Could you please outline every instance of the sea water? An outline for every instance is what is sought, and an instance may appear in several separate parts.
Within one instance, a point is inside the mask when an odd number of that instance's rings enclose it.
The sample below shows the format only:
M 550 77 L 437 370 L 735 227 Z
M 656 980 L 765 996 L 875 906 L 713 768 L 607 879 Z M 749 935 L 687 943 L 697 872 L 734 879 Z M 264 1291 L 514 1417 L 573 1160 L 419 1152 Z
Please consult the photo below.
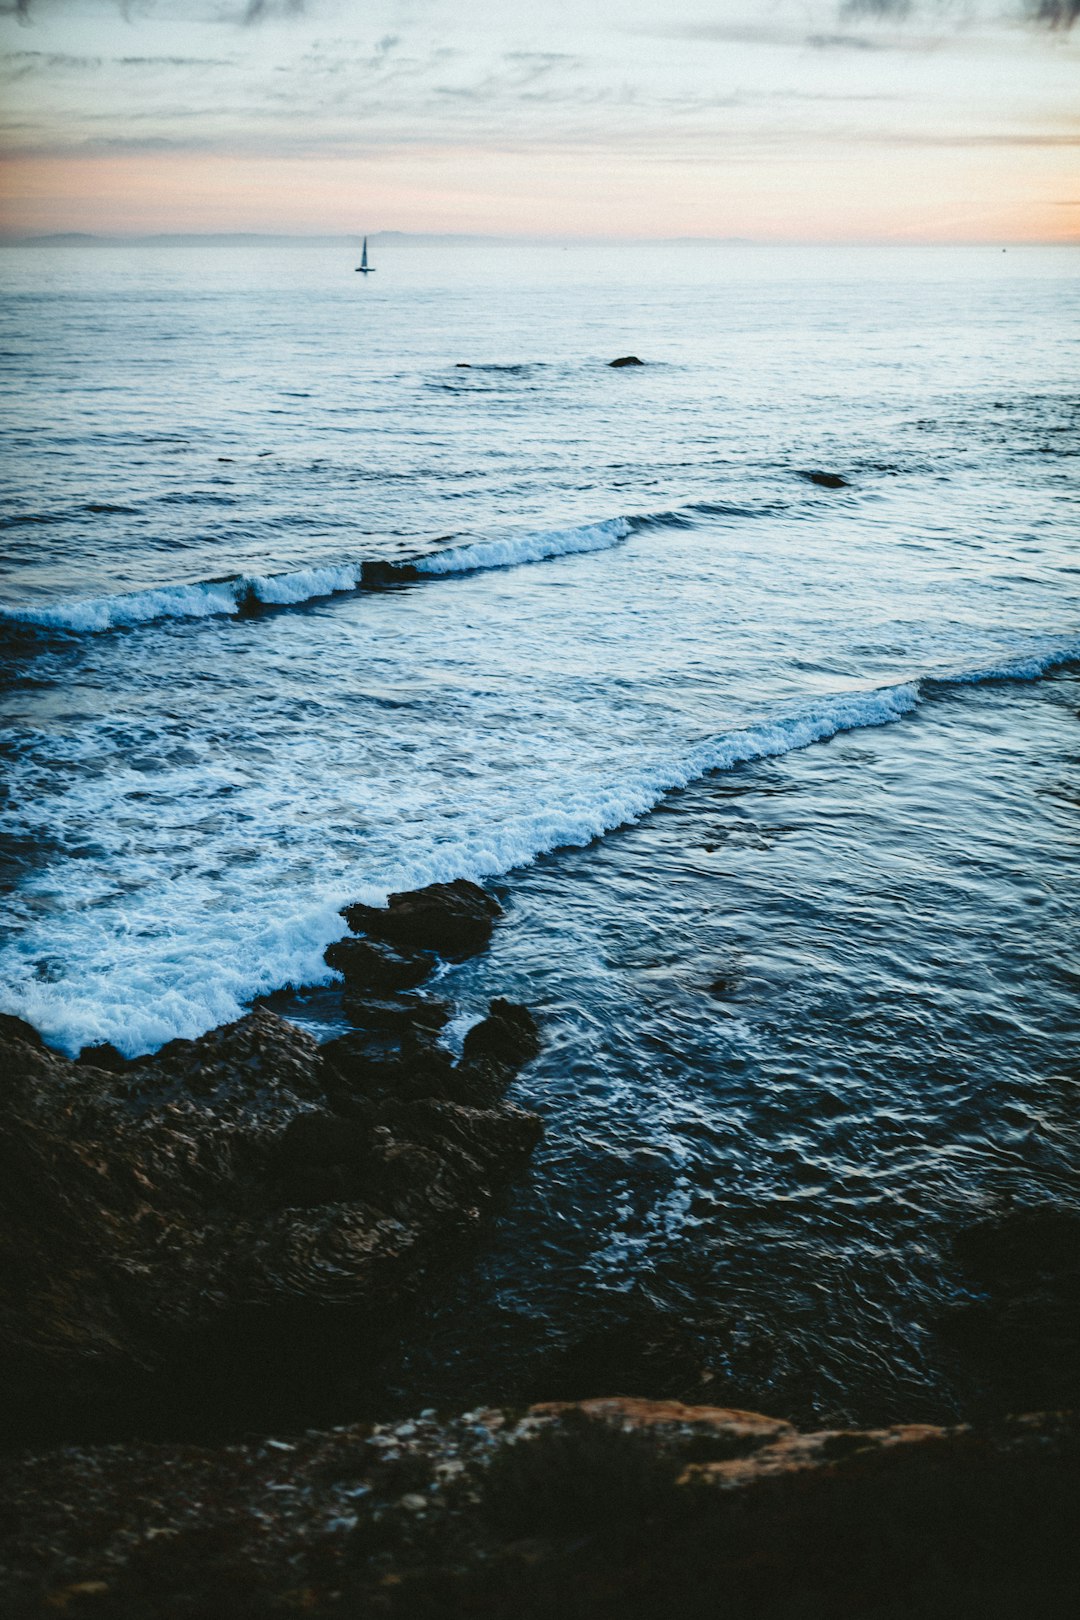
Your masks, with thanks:
M 447 1295 L 435 1342 L 410 1341 L 416 1385 L 516 1393 L 515 1368 L 573 1336 L 585 1289 L 603 1330 L 645 1289 L 651 1311 L 693 1324 L 705 1373 L 817 1411 L 881 1406 L 948 1408 L 948 1374 L 927 1345 L 931 1315 L 950 1282 L 936 1234 L 1011 1197 L 1061 1196 L 1078 1130 L 1064 1100 L 1075 1061 L 1076 788 L 1078 255 L 1059 249 L 770 249 L 697 243 L 607 248 L 383 240 L 375 277 L 358 278 L 342 243 L 29 246 L 3 252 L 3 601 L 6 919 L 0 1002 L 65 1052 L 108 1039 L 132 1056 L 239 1016 L 254 998 L 331 981 L 322 959 L 344 903 L 455 876 L 494 880 L 509 913 L 489 956 L 446 977 L 469 1018 L 503 992 L 538 1009 L 548 1046 L 518 1090 L 547 1119 L 547 1138 L 485 1256 Z M 278 1002 L 327 1035 L 316 995 Z M 364 564 L 384 563 L 382 590 L 364 589 Z

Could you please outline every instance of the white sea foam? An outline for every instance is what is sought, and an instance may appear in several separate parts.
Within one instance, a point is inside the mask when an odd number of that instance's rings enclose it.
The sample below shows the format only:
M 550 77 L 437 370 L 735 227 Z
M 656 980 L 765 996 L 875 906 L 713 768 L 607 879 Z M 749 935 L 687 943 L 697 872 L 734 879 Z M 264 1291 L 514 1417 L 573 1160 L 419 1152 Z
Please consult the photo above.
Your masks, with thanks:
M 252 999 L 286 985 L 330 982 L 322 952 L 343 931 L 338 908 L 349 901 L 383 904 L 388 893 L 463 876 L 480 880 L 508 872 L 562 846 L 580 846 L 648 812 L 665 795 L 712 771 L 806 747 L 842 732 L 887 724 L 909 714 L 937 689 L 985 680 L 1031 680 L 1080 654 L 1080 641 L 1055 637 L 964 669 L 946 667 L 897 684 L 792 702 L 760 719 L 692 741 L 673 714 L 669 738 L 654 725 L 625 733 L 615 752 L 599 753 L 554 728 L 537 747 L 537 733 L 523 731 L 516 752 L 497 730 L 504 697 L 489 711 L 474 705 L 466 733 L 454 708 L 443 733 L 429 712 L 430 742 L 402 753 L 399 719 L 387 719 L 382 733 L 363 732 L 356 750 L 352 729 L 298 730 L 269 771 L 261 765 L 277 732 L 271 722 L 223 718 L 230 746 L 170 764 L 170 751 L 185 729 L 134 730 L 126 717 L 58 739 L 48 731 L 27 739 L 27 774 L 18 798 L 31 808 L 25 830 L 74 849 L 44 870 L 37 899 L 31 879 L 25 930 L 4 950 L 0 1008 L 29 1019 L 51 1044 L 70 1052 L 104 1039 L 135 1056 L 178 1036 L 190 1037 L 240 1016 Z M 470 761 L 461 791 L 442 807 L 448 736 Z M 621 724 L 619 699 L 598 721 L 600 730 Z M 42 778 L 38 762 L 55 756 L 56 770 Z M 244 748 L 256 743 L 256 764 L 243 766 Z M 152 785 L 153 812 L 137 809 Z M 215 730 L 215 717 L 201 713 L 199 728 Z M 332 626 L 325 629 L 327 649 L 338 645 Z
M 552 559 L 565 555 L 606 550 L 630 535 L 632 526 L 628 519 L 619 517 L 594 524 L 559 530 L 513 535 L 496 540 L 480 541 L 448 549 L 416 560 L 415 565 L 419 572 L 426 575 L 453 574 L 513 566 Z
M 360 564 L 346 563 L 265 576 L 246 576 L 241 583 L 241 589 L 252 594 L 260 601 L 269 605 L 292 605 L 356 589 L 360 578 Z
M 3 617 L 27 624 L 82 633 L 96 633 L 127 625 L 137 625 L 164 618 L 199 618 L 222 614 L 235 614 L 238 610 L 237 581 L 224 581 L 162 587 L 151 590 L 62 602 L 47 607 L 3 610 Z
M 455 841 L 417 833 L 375 880 L 355 872 L 347 888 L 341 883 L 313 896 L 306 886 L 275 888 L 273 866 L 239 904 L 223 904 L 206 890 L 202 876 L 180 868 L 137 920 L 129 911 L 119 932 L 107 909 L 90 902 L 57 922 L 56 943 L 77 959 L 79 971 L 54 983 L 37 978 L 36 963 L 49 954 L 49 940 L 38 935 L 32 952 L 8 953 L 2 1009 L 30 1020 L 52 1045 L 72 1053 L 95 1041 L 108 1040 L 130 1056 L 155 1049 L 173 1037 L 191 1037 L 240 1016 L 251 999 L 285 985 L 327 983 L 334 977 L 323 961 L 324 948 L 343 931 L 337 908 L 351 900 L 382 904 L 389 892 L 462 876 L 478 880 L 509 871 L 559 847 L 580 846 L 650 810 L 664 794 L 712 770 L 787 752 L 852 728 L 885 724 L 914 709 L 919 697 L 914 683 L 875 691 L 846 694 L 658 758 L 607 784 L 586 777 L 560 786 L 548 799 L 523 802 L 501 820 L 473 817 L 471 828 Z M 266 807 L 266 826 L 252 831 L 270 849 L 278 807 L 272 800 Z M 84 788 L 90 812 L 108 786 L 89 780 Z M 87 862 L 72 862 L 71 883 L 92 881 Z
M 94 633 L 161 620 L 235 615 L 252 599 L 267 605 L 291 606 L 358 589 L 362 578 L 362 562 L 351 561 L 273 574 L 240 575 L 230 579 L 172 586 L 64 602 L 38 608 L 2 608 L 0 616 L 20 623 L 81 633 Z M 621 517 L 590 525 L 543 532 L 529 532 L 488 541 L 483 540 L 414 559 L 406 559 L 421 575 L 436 576 L 508 567 L 610 548 L 629 535 L 632 525 Z

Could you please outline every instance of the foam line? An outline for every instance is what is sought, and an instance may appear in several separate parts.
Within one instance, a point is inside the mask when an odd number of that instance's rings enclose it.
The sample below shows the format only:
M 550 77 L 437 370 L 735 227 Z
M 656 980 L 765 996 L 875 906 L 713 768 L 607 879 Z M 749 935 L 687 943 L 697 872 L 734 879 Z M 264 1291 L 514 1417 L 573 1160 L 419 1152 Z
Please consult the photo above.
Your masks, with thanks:
M 177 1035 L 190 1037 L 239 1016 L 253 998 L 287 984 L 329 983 L 334 977 L 323 961 L 324 948 L 342 931 L 338 908 L 348 901 L 384 904 L 388 892 L 464 876 L 480 881 L 525 865 L 557 848 L 583 845 L 646 814 L 667 794 L 715 771 L 801 749 L 847 731 L 890 724 L 947 689 L 985 681 L 1037 679 L 1059 665 L 1080 660 L 1080 637 L 1037 646 L 979 668 L 932 672 L 896 685 L 835 695 L 654 758 L 616 780 L 563 785 L 557 796 L 519 806 L 513 813 L 481 825 L 455 842 L 407 843 L 392 868 L 354 878 L 348 892 L 265 896 L 254 890 L 248 908 L 206 917 L 209 933 L 197 926 L 157 940 L 139 939 L 137 957 L 129 959 L 127 942 L 112 969 L 58 984 L 37 981 L 28 962 L 5 987 L 0 1007 L 34 1022 L 48 1042 L 72 1053 L 91 1041 L 109 1039 L 129 1055 L 150 1051 Z
M 95 633 L 162 620 L 235 615 L 256 605 L 291 606 L 362 588 L 370 577 L 382 583 L 406 582 L 422 576 L 438 576 L 517 566 L 572 554 L 606 550 L 631 534 L 633 525 L 630 519 L 620 517 L 593 524 L 552 531 L 529 532 L 494 540 L 483 540 L 398 562 L 378 560 L 368 563 L 353 561 L 270 575 L 240 575 L 223 579 L 61 602 L 41 608 L 0 608 L 0 618 L 19 624 L 78 633 Z
M 561 530 L 513 536 L 455 547 L 415 560 L 414 566 L 422 575 L 444 575 L 515 566 L 568 555 L 609 549 L 631 533 L 632 524 L 625 516 L 595 524 Z

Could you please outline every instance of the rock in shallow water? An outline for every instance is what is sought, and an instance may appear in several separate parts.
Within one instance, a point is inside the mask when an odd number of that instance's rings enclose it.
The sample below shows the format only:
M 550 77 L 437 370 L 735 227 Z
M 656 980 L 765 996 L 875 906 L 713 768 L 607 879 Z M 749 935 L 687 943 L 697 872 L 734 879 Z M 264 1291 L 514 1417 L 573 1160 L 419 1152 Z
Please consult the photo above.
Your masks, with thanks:
M 348 987 L 361 991 L 390 992 L 417 987 L 431 972 L 435 962 L 430 952 L 415 952 L 404 954 L 379 941 L 349 937 L 335 942 L 327 948 L 324 958 L 329 966 L 341 973 Z
M 486 1059 L 515 1069 L 537 1056 L 540 1050 L 539 1030 L 528 1007 L 497 998 L 491 1002 L 488 1016 L 468 1031 L 463 1041 L 463 1060 L 466 1064 Z
M 432 951 L 452 959 L 463 959 L 482 950 L 489 941 L 495 921 L 503 912 L 498 902 L 477 885 L 464 878 L 447 883 L 436 883 L 419 890 L 391 894 L 385 909 L 358 904 L 346 907 L 341 914 L 352 931 L 385 941 L 399 950 Z
M 243 1357 L 247 1322 L 253 1323 L 251 1379 L 296 1329 L 297 1315 L 348 1309 L 356 1342 L 406 1294 L 436 1245 L 474 1229 L 503 1183 L 520 1166 L 541 1133 L 538 1119 L 488 1093 L 481 1109 L 461 1103 L 453 1069 L 429 1064 L 411 1091 L 357 1098 L 349 1118 L 333 1118 L 352 1093 L 348 1077 L 325 1062 L 313 1038 L 264 1009 L 195 1041 L 177 1041 L 117 1074 L 68 1062 L 10 1023 L 0 1033 L 6 1092 L 0 1131 L 0 1372 L 6 1394 L 6 1420 L 18 1434 L 80 1435 L 123 1424 L 125 1402 L 166 1388 L 194 1404 L 218 1376 L 222 1334 Z M 407 1072 L 409 1042 L 395 1061 Z

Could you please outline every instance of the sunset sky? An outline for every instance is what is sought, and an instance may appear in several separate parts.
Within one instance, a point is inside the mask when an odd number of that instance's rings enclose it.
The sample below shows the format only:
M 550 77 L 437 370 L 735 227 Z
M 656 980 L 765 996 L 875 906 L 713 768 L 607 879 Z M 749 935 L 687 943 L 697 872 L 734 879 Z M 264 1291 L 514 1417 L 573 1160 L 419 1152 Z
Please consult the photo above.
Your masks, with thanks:
M 1080 0 L 552 0 L 126 0 L 0 0 L 3 230 L 16 234 L 65 231 L 338 233 L 357 229 L 571 236 L 740 236 L 761 240 L 1080 241 Z

